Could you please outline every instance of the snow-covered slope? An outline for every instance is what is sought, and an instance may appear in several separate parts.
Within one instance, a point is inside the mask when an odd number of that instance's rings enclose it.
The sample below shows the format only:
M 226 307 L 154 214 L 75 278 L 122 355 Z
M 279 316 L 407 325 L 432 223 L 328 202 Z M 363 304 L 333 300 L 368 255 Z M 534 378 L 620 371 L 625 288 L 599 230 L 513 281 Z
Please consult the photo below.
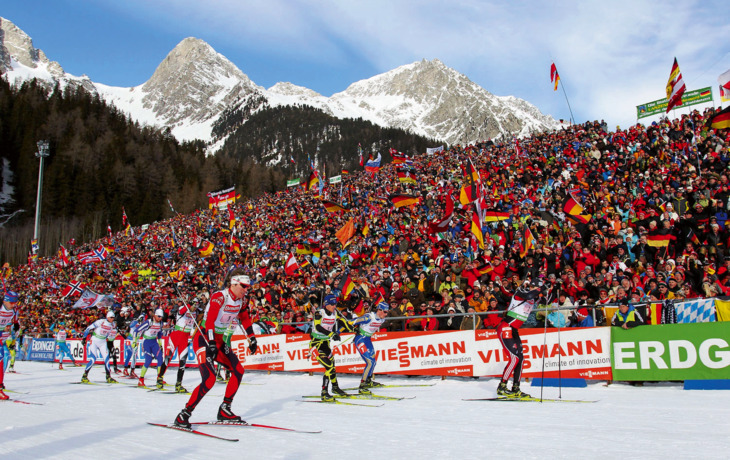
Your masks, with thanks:
M 0 72 L 11 82 L 37 78 L 51 85 L 79 85 L 99 95 L 141 123 L 162 128 L 170 128 L 173 135 L 180 140 L 201 139 L 211 144 L 211 151 L 222 144 L 229 131 L 215 138 L 212 129 L 224 111 L 244 107 L 249 115 L 268 106 L 293 105 L 311 105 L 339 118 L 363 118 L 381 126 L 402 128 L 418 134 L 454 143 L 466 143 L 489 138 L 522 136 L 534 131 L 558 128 L 558 123 L 551 117 L 543 114 L 532 104 L 512 96 L 500 97 L 492 94 L 438 60 L 416 62 L 355 83 L 342 92 L 327 97 L 306 88 L 289 83 L 278 83 L 267 90 L 257 85 L 232 63 L 202 40 L 188 37 L 175 47 L 161 63 L 147 82 L 131 88 L 120 88 L 92 82 L 85 76 L 77 77 L 66 73 L 58 63 L 49 60 L 42 51 L 34 48 L 31 38 L 9 21 L 0 17 Z

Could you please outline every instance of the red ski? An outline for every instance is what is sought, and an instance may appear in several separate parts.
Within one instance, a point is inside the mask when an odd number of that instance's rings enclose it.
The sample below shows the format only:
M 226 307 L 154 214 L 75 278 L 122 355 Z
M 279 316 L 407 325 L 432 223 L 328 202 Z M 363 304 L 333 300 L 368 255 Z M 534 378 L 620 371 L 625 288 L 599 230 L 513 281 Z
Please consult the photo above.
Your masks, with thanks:
M 189 428 L 181 427 L 173 425 L 161 424 L 157 423 L 147 422 L 149 425 L 156 426 L 193 434 L 212 438 L 230 442 L 238 442 L 238 439 L 227 438 L 214 435 Z
M 207 422 L 191 422 L 191 425 L 200 425 L 223 426 L 236 426 L 269 429 L 299 433 L 314 434 L 322 433 L 322 431 L 314 431 L 300 430 L 282 427 L 274 426 L 252 423 L 245 422 L 223 421 L 211 421 Z

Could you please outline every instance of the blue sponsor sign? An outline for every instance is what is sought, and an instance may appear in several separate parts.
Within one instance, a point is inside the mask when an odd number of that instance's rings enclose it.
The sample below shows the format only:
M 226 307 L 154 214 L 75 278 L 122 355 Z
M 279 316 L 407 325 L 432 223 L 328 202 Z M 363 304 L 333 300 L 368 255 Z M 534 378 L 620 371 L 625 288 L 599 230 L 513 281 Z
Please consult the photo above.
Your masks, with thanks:
M 35 361 L 53 361 L 55 352 L 55 339 L 41 339 L 35 338 L 31 340 L 28 356 L 28 360 Z

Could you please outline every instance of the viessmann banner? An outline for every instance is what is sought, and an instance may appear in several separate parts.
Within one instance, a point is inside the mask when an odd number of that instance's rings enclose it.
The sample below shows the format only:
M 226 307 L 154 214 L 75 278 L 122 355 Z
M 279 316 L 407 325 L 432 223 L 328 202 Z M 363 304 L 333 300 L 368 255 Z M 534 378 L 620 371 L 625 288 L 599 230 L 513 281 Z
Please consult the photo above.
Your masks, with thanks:
M 620 328 L 611 328 L 612 356 L 614 366 L 613 375 L 615 380 L 630 380 L 651 381 L 710 379 L 730 379 L 730 322 L 707 323 L 643 326 L 627 330 Z
M 462 376 L 500 376 L 508 359 L 493 329 L 474 331 L 442 331 L 415 333 L 395 332 L 374 334 L 373 340 L 378 362 L 375 373 L 391 374 Z M 546 336 L 543 329 L 521 329 L 525 359 L 523 376 L 530 377 L 542 375 L 543 356 L 545 363 L 545 375 L 607 380 L 611 378 L 610 351 L 610 332 L 608 328 L 576 328 L 557 331 L 549 331 Z M 243 336 L 233 336 L 232 346 L 247 369 L 277 371 L 322 372 L 323 368 L 312 354 L 309 345 L 309 337 L 305 334 L 258 336 L 259 351 L 253 356 L 248 352 L 247 343 Z M 341 345 L 335 346 L 333 350 L 337 369 L 341 373 L 361 373 L 364 368 L 364 363 L 352 341 L 352 334 L 344 334 Z

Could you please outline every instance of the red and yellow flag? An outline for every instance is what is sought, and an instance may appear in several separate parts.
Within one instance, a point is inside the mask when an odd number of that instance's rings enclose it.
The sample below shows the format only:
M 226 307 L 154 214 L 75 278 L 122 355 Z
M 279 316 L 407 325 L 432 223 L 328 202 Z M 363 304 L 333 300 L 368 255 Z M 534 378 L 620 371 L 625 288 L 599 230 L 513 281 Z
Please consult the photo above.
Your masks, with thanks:
M 389 199 L 393 204 L 397 208 L 413 205 L 418 203 L 421 197 L 411 195 L 403 194 L 398 195 L 390 195 Z
M 686 90 L 686 86 L 683 80 L 676 57 L 675 57 L 670 74 L 670 76 L 666 87 L 666 91 L 668 102 L 666 112 L 667 113 L 676 106 L 682 105 L 682 96 Z
M 560 77 L 557 70 L 556 65 L 552 62 L 550 71 L 551 81 L 554 85 L 554 91 L 556 91 L 557 90 Z

